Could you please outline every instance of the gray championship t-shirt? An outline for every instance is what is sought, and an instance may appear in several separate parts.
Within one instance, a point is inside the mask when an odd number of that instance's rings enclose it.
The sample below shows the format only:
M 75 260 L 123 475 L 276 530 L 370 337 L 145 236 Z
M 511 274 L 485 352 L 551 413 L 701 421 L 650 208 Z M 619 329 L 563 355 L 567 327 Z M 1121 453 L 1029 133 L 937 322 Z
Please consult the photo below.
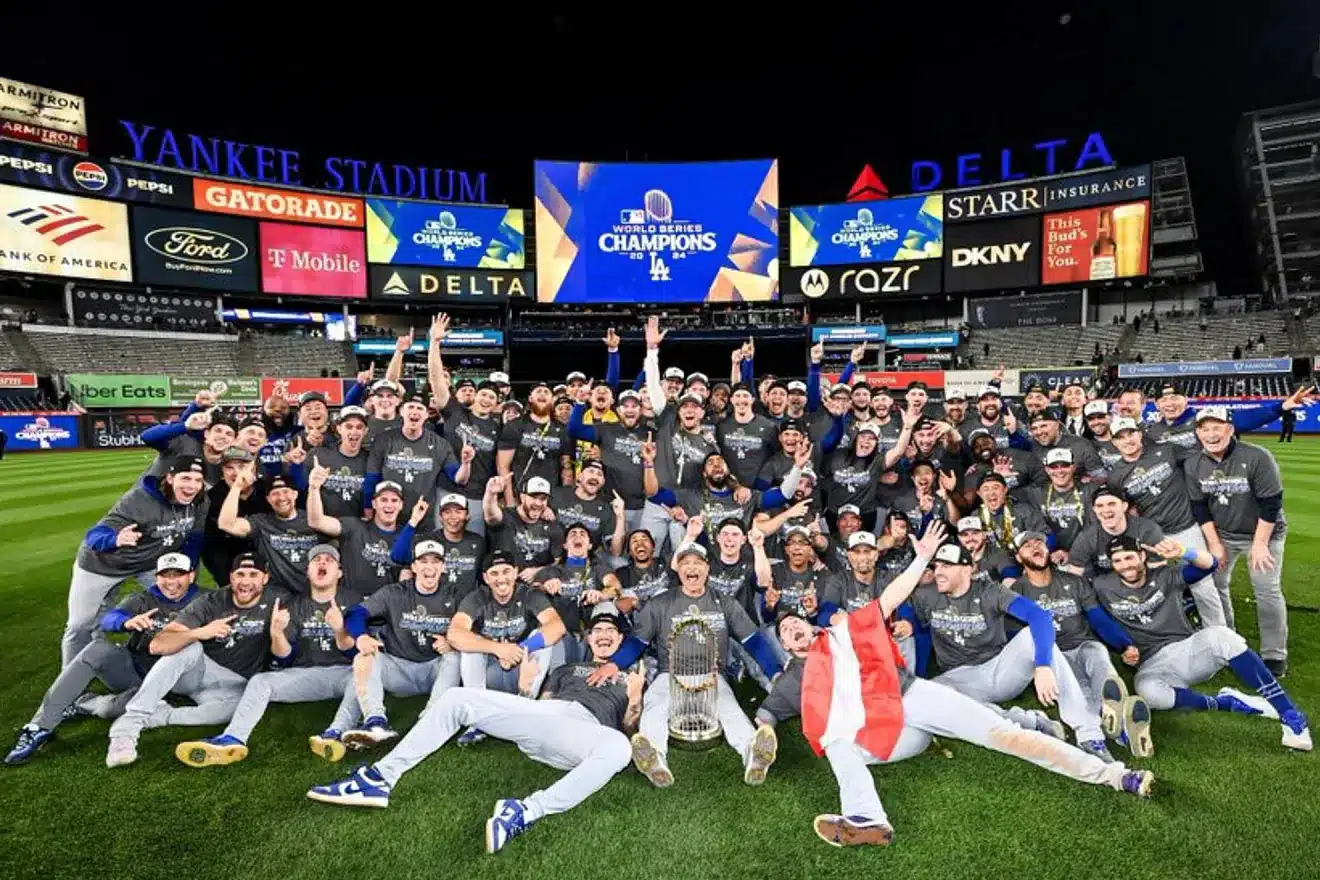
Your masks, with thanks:
M 711 536 L 716 535 L 721 524 L 728 520 L 736 520 L 746 528 L 750 525 L 753 513 L 761 507 L 762 491 L 752 490 L 747 502 L 740 503 L 736 501 L 732 490 L 717 491 L 680 489 L 675 493 L 680 507 L 691 517 L 700 515 L 703 519 L 705 534 Z
M 463 486 L 458 486 L 445 475 L 440 477 L 440 490 L 444 492 L 453 491 L 473 500 L 480 500 L 483 496 L 485 487 L 490 478 L 496 475 L 496 452 L 501 426 L 495 418 L 477 416 L 451 397 L 442 414 L 444 419 L 444 434 L 456 454 L 460 454 L 465 441 L 474 448 L 475 454 L 471 463 L 469 481 Z
M 423 593 L 412 584 L 393 583 L 378 590 L 361 602 L 371 621 L 382 623 L 378 636 L 387 654 L 414 662 L 426 662 L 440 657 L 433 647 L 434 637 L 447 634 L 450 622 L 464 594 L 454 588 L 442 577 L 440 587 L 432 593 Z
M 369 415 L 367 421 L 367 428 L 362 447 L 369 449 L 378 437 L 391 430 L 397 429 L 402 423 L 402 418 L 396 415 L 393 419 L 387 420 L 379 418 L 373 415 Z
M 756 584 L 753 553 L 749 547 L 744 547 L 738 558 L 733 563 L 725 562 L 718 553 L 713 553 L 710 559 L 710 569 L 707 581 L 707 588 L 729 599 L 751 613 Z
M 425 427 L 417 440 L 411 440 L 404 436 L 401 430 L 387 431 L 373 442 L 368 461 L 368 472 L 380 474 L 381 481 L 391 481 L 401 485 L 404 494 L 403 515 L 409 515 L 419 498 L 426 498 L 430 502 L 446 465 L 458 463 L 454 450 L 448 441 Z
M 276 598 L 280 600 L 282 607 L 287 607 L 292 598 L 283 591 L 268 585 L 263 591 L 257 603 L 249 608 L 240 609 L 234 604 L 230 587 L 203 593 L 180 613 L 175 621 L 189 629 L 197 629 L 218 619 L 236 616 L 229 624 L 230 634 L 225 638 L 208 640 L 201 643 L 205 654 L 213 661 L 243 677 L 248 678 L 268 667 L 270 651 L 270 620 Z
M 538 590 L 523 584 L 518 584 L 507 603 L 501 604 L 497 602 L 489 589 L 483 586 L 471 591 L 460 601 L 458 611 L 468 615 L 472 622 L 472 629 L 474 633 L 490 640 L 507 643 L 515 643 L 524 639 L 539 626 L 538 615 L 551 607 L 550 598 Z
M 1105 532 L 1098 522 L 1093 522 L 1083 528 L 1070 549 L 1068 563 L 1084 570 L 1090 578 L 1112 570 L 1107 550 L 1109 542 L 1116 536 Z M 1137 516 L 1127 516 L 1127 528 L 1121 534 L 1128 535 L 1143 545 L 1154 546 L 1164 539 L 1164 533 L 1150 520 Z
M 650 600 L 670 589 L 677 581 L 671 569 L 660 560 L 653 560 L 651 564 L 645 568 L 640 568 L 631 563 L 614 571 L 625 596 L 636 599 L 641 607 Z
M 557 594 L 547 594 L 570 634 L 578 634 L 583 616 L 583 597 L 588 590 L 601 590 L 603 576 L 609 572 L 609 567 L 599 563 L 575 564 L 569 560 L 542 568 L 532 583 L 540 585 L 552 579 L 558 579 L 561 585 Z
M 817 601 L 817 610 L 824 597 L 825 587 L 832 576 L 828 569 L 818 572 L 811 563 L 804 572 L 794 572 L 786 561 L 772 560 L 771 564 L 772 582 L 774 587 L 780 594 L 776 605 L 771 611 L 775 616 L 787 609 L 802 617 L 810 617 L 803 605 L 808 595 L 814 593 Z
M 465 594 L 478 586 L 480 571 L 480 565 L 486 554 L 486 537 L 467 531 L 459 540 L 450 540 L 441 529 L 414 536 L 412 544 L 414 548 L 422 541 L 433 540 L 442 544 L 445 548 L 443 581 L 457 589 L 460 594 Z
M 999 582 L 974 582 L 970 589 L 958 598 L 940 592 L 933 584 L 918 587 L 912 595 L 912 604 L 919 620 L 930 628 L 936 658 L 942 670 L 947 671 L 963 666 L 978 665 L 997 656 L 1006 644 L 1005 617 L 1015 594 Z
M 550 506 L 556 517 L 556 522 L 565 533 L 571 525 L 580 524 L 586 527 L 591 536 L 594 547 L 601 547 L 608 538 L 612 537 L 616 525 L 613 511 L 610 504 L 612 497 L 603 488 L 594 499 L 586 500 L 579 498 L 576 487 L 555 487 L 551 493 Z
M 1073 489 L 1065 491 L 1057 489 L 1052 483 L 1042 487 L 1033 487 L 1022 493 L 1022 500 L 1040 512 L 1050 532 L 1054 534 L 1056 541 L 1056 549 L 1069 550 L 1084 527 L 1095 522 L 1092 503 L 1098 488 L 1097 483 L 1075 484 Z
M 685 432 L 674 422 L 661 428 L 655 435 L 657 445 L 656 476 L 661 488 L 699 490 L 704 483 L 703 470 L 705 461 L 710 453 L 719 451 L 715 442 L 700 432 L 693 434 Z
M 309 526 L 305 511 L 299 509 L 291 519 L 280 519 L 275 513 L 261 513 L 248 518 L 251 528 L 250 540 L 270 566 L 271 576 L 270 584 L 291 593 L 305 593 L 308 589 L 306 570 L 311 549 L 326 540 Z
M 641 449 L 650 429 L 640 421 L 634 428 L 628 429 L 621 423 L 604 423 L 594 425 L 596 432 L 601 461 L 606 466 L 607 482 L 602 494 L 616 490 L 624 500 L 626 509 L 635 510 L 642 508 L 645 501 Z
M 1259 514 L 1257 499 L 1281 495 L 1283 490 L 1279 468 L 1272 454 L 1262 448 L 1235 441 L 1227 457 L 1221 462 L 1216 462 L 1202 451 L 1189 457 L 1186 462 L 1186 478 L 1191 500 L 1207 503 L 1220 537 L 1242 541 L 1253 541 Z M 1270 540 L 1283 540 L 1287 529 L 1286 516 L 1281 508 Z
M 370 595 L 383 586 L 397 581 L 400 569 L 390 559 L 391 548 L 398 534 L 398 529 L 385 531 L 374 522 L 364 522 L 360 518 L 348 516 L 340 519 L 341 532 L 339 546 L 345 584 L 363 596 Z
M 833 575 L 827 580 L 823 591 L 822 602 L 828 602 L 850 613 L 859 609 L 877 598 L 883 586 L 878 583 L 861 583 L 853 572 Z M 879 573 L 874 577 L 879 581 Z
M 519 568 L 544 566 L 550 564 L 563 547 L 563 530 L 559 523 L 540 520 L 529 523 L 521 518 L 514 507 L 505 507 L 501 525 L 491 527 L 489 533 L 492 550 L 503 550 L 513 555 Z
M 1134 462 L 1121 461 L 1113 467 L 1106 482 L 1108 486 L 1125 492 L 1129 500 L 1139 511 L 1141 516 L 1154 522 L 1166 534 L 1173 534 L 1195 527 L 1196 521 L 1192 513 L 1184 470 L 1173 446 L 1149 444 L 1143 451 L 1142 455 Z
M 568 437 L 566 428 L 552 418 L 545 424 L 538 423 L 529 416 L 523 416 L 504 425 L 498 439 L 498 451 L 514 450 L 511 466 L 511 474 L 519 491 L 534 477 L 543 477 L 553 486 L 561 484 L 561 456 L 572 455 L 573 441 Z
M 347 517 L 360 518 L 364 507 L 362 488 L 368 466 L 369 455 L 365 448 L 360 449 L 356 456 L 345 456 L 337 447 L 325 447 L 315 453 L 316 462 L 331 471 L 321 492 L 323 508 L 327 515 L 340 518 Z M 314 463 L 310 459 L 303 467 L 309 471 Z M 405 511 L 404 516 L 411 512 Z
M 628 703 L 626 675 L 621 671 L 611 679 L 593 686 L 586 684 L 586 680 L 600 665 L 592 662 L 580 662 L 560 666 L 549 673 L 542 688 L 542 694 L 544 698 L 576 703 L 587 709 L 604 726 L 620 730 Z
M 1097 641 L 1085 616 L 1085 611 L 1096 607 L 1099 603 L 1091 584 L 1082 578 L 1055 569 L 1051 574 L 1051 581 L 1043 588 L 1030 583 L 1025 575 L 1014 582 L 1012 589 L 1051 613 L 1054 621 L 1057 645 L 1061 651 L 1073 650 L 1088 641 Z
M 748 424 L 741 424 L 731 417 L 717 426 L 716 440 L 731 471 L 742 486 L 752 487 L 764 464 L 778 449 L 778 424 L 764 416 L 754 414 Z
M 1179 564 L 1167 564 L 1149 569 L 1146 582 L 1135 588 L 1123 582 L 1116 573 L 1110 572 L 1096 578 L 1092 584 L 1100 602 L 1128 633 L 1139 650 L 1141 662 L 1146 662 L 1162 648 L 1191 637 L 1193 630 L 1184 613 L 1182 599 L 1186 584 Z
M 98 524 L 118 532 L 132 523 L 142 535 L 135 546 L 121 546 L 107 552 L 93 551 L 83 543 L 78 549 L 76 565 L 93 574 L 126 578 L 143 572 L 154 571 L 156 561 L 162 554 L 179 551 L 191 533 L 204 534 L 209 501 L 205 494 L 199 494 L 193 503 L 186 505 L 169 503 L 139 483 L 123 494 L 108 513 Z
M 143 673 L 149 670 L 159 658 L 149 652 L 150 642 L 167 624 L 176 620 L 186 607 L 204 593 L 209 592 L 193 585 L 178 601 L 171 601 L 155 587 L 135 592 L 124 598 L 114 608 L 131 616 L 137 616 L 154 610 L 156 614 L 152 617 L 148 628 L 141 631 L 124 631 L 129 635 L 126 645 L 138 670 Z
M 670 638 L 680 623 L 689 619 L 700 619 L 710 629 L 717 641 L 715 657 L 719 666 L 723 670 L 728 653 L 728 638 L 730 634 L 739 641 L 749 638 L 757 630 L 748 614 L 735 602 L 708 590 L 696 599 L 687 595 L 680 589 L 674 589 L 659 595 L 646 604 L 636 616 L 633 635 L 648 643 L 658 661 L 658 667 L 663 673 L 670 669 Z
M 292 598 L 289 608 L 290 622 L 286 630 L 286 637 L 294 647 L 295 657 L 292 666 L 301 668 L 349 665 L 352 661 L 337 644 L 333 628 L 324 618 L 332 603 L 344 614 L 362 598 L 353 590 L 340 587 L 331 600 L 323 602 L 316 601 L 309 593 Z

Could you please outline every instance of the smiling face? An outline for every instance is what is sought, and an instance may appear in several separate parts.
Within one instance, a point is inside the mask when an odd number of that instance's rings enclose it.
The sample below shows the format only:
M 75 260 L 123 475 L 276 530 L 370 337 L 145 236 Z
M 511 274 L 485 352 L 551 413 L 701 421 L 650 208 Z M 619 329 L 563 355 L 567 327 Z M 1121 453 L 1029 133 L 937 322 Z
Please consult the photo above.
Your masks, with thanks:
M 732 393 L 731 400 L 735 415 L 741 418 L 747 418 L 751 415 L 754 399 L 749 389 L 741 388 Z
M 249 607 L 258 601 L 269 578 L 269 574 L 254 568 L 241 568 L 230 574 L 229 583 L 235 604 L 240 607 Z
M 855 447 L 855 453 L 857 457 L 864 458 L 870 456 L 876 451 L 878 444 L 878 440 L 875 434 L 870 431 L 863 431 L 856 434 Z
M 205 490 L 205 481 L 202 474 L 192 471 L 187 471 L 165 476 L 165 484 L 169 487 L 172 498 L 176 503 L 187 504 L 191 503 Z
M 1093 509 L 1100 524 L 1111 534 L 1116 534 L 1126 528 L 1126 504 L 1118 498 L 1111 495 L 1103 495 L 1096 498 L 1093 504 Z
M 1131 586 L 1143 585 L 1147 577 L 1147 557 L 1144 552 L 1123 550 L 1110 555 L 1110 560 L 1112 566 L 1123 582 Z
M 850 548 L 847 552 L 849 563 L 855 574 L 861 576 L 862 579 L 867 579 L 874 573 L 878 556 L 878 552 L 876 548 L 866 544 L 860 544 L 855 547 Z
M 155 583 L 158 589 L 171 601 L 176 601 L 184 596 L 194 580 L 194 572 L 174 570 L 167 570 L 156 574 Z
M 1075 467 L 1070 463 L 1057 462 L 1046 466 L 1045 470 L 1048 478 L 1054 487 L 1062 490 L 1071 489 L 1075 482 Z
M 248 425 L 240 430 L 236 436 L 236 443 L 255 456 L 267 442 L 267 433 L 264 427 L 259 425 Z
M 958 592 L 969 587 L 972 570 L 972 566 L 951 564 L 937 561 L 934 568 L 934 578 L 937 589 L 942 593 Z
M 221 453 L 234 444 L 236 435 L 232 426 L 224 421 L 209 426 L 205 433 L 205 444 L 212 453 Z
M 1007 489 L 1004 484 L 994 480 L 986 480 L 981 483 L 977 491 L 979 497 L 992 512 L 998 510 L 1004 505 L 1007 493 Z
M 374 496 L 373 505 L 376 523 L 383 528 L 392 528 L 397 521 L 403 502 L 402 496 L 391 489 L 379 492 Z
M 1084 407 L 1087 399 L 1085 391 L 1081 387 L 1073 385 L 1065 388 L 1062 393 L 1061 399 L 1065 408 L 1072 412 L 1078 411 Z
M 642 412 L 641 405 L 637 399 L 631 397 L 620 402 L 616 409 L 622 423 L 629 429 L 636 426 L 640 420 Z
M 274 396 L 266 400 L 263 406 L 263 411 L 267 418 L 278 428 L 284 427 L 288 421 L 290 407 L 288 401 L 281 396 Z
M 710 486 L 721 490 L 727 485 L 729 476 L 729 468 L 721 455 L 713 455 L 707 458 L 703 468 L 703 475 Z
M 958 532 L 958 542 L 970 553 L 974 555 L 978 553 L 985 547 L 986 541 L 986 533 L 979 529 Z
M 677 562 L 677 570 L 680 582 L 685 591 L 694 594 L 705 587 L 709 571 L 709 564 L 705 558 L 695 553 L 688 553 Z
M 471 401 L 472 412 L 479 417 L 487 418 L 498 404 L 498 396 L 494 388 L 484 388 L 474 392 Z
M 299 420 L 304 427 L 324 430 L 329 421 L 329 412 L 324 401 L 314 400 L 302 405 L 299 409 Z
M 630 536 L 628 542 L 629 555 L 635 564 L 640 567 L 647 567 L 654 558 L 654 543 L 648 532 L 643 531 L 637 531 Z
M 578 485 L 589 495 L 593 497 L 597 494 L 604 485 L 605 479 L 603 472 L 599 468 L 593 467 L 584 467 L 581 471 L 578 478 Z
M 786 540 L 784 547 L 784 553 L 790 565 L 796 569 L 803 569 L 811 563 L 813 552 L 810 542 L 799 533 Z
M 1043 446 L 1051 446 L 1058 442 L 1060 434 L 1060 423 L 1051 419 L 1039 420 L 1031 424 L 1029 430 L 1036 442 Z
M 622 642 L 622 636 L 613 621 L 605 620 L 599 620 L 592 624 L 587 633 L 586 639 L 594 660 L 604 662 L 618 649 Z
M 394 418 L 397 414 L 400 398 L 398 394 L 392 389 L 382 389 L 372 396 L 377 417 L 388 420 Z
M 287 519 L 293 516 L 296 510 L 297 491 L 291 488 L 281 487 L 275 489 L 267 494 L 267 500 L 273 510 L 279 518 Z
M 337 431 L 342 445 L 350 449 L 356 449 L 360 446 L 366 434 L 366 422 L 359 418 L 351 417 L 340 422 Z
M 1017 552 L 1018 559 L 1029 569 L 1036 571 L 1046 571 L 1049 567 L 1050 563 L 1048 547 L 1043 540 L 1033 539 L 1025 543 Z
M 995 420 L 1000 416 L 1002 409 L 1002 402 L 999 397 L 991 395 L 991 396 L 982 397 L 978 402 L 978 410 L 984 421 L 991 422 Z
M 735 524 L 726 524 L 721 526 L 717 536 L 717 542 L 721 551 L 721 555 L 730 558 L 739 554 L 746 543 L 746 537 L 742 529 Z
M 1219 458 L 1225 454 L 1234 435 L 1234 426 L 1230 423 L 1211 418 L 1206 418 L 1196 424 L 1195 431 L 1197 437 L 1207 452 Z
M 1135 390 L 1126 390 L 1121 393 L 1118 399 L 1117 409 L 1121 416 L 1138 421 L 1142 418 L 1145 402 L 1145 396 L 1142 392 Z
M 483 579 L 490 590 L 494 599 L 500 604 L 505 604 L 511 599 L 516 586 L 517 570 L 512 564 L 502 563 L 492 566 L 483 573 Z
M 411 565 L 411 569 L 417 579 L 417 586 L 426 589 L 437 588 L 444 570 L 443 557 L 433 553 L 427 553 L 415 559 Z
M 1169 421 L 1174 421 L 1183 415 L 1187 408 L 1187 398 L 1179 394 L 1164 394 L 1157 400 L 1157 407 L 1162 417 Z
M 445 530 L 451 533 L 460 533 L 465 530 L 469 515 L 468 507 L 455 504 L 449 504 L 441 508 L 440 518 Z

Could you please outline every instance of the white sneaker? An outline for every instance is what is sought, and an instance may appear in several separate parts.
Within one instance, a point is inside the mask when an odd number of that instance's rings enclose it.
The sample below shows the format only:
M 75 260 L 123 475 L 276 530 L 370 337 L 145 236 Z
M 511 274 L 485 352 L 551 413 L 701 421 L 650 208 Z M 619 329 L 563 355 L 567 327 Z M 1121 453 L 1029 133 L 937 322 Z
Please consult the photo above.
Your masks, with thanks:
M 1282 727 L 1282 745 L 1287 748 L 1302 751 L 1313 751 L 1312 737 L 1308 727 L 1304 727 L 1299 733 L 1294 731 L 1285 723 Z
M 106 758 L 106 766 L 111 768 L 128 765 L 134 763 L 138 757 L 135 740 L 128 737 L 117 737 L 111 739 Z
M 1272 720 L 1279 720 L 1279 714 L 1268 701 L 1258 695 L 1250 695 L 1233 688 L 1226 687 L 1219 690 L 1218 697 L 1230 697 L 1257 711 L 1262 717 Z

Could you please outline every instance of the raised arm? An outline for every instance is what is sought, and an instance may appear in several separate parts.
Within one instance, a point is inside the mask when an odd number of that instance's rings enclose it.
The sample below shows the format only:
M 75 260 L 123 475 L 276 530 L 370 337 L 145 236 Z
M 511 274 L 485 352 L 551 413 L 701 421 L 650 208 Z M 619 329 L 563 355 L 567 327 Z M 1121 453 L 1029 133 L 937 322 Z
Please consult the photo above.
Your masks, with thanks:
M 905 570 L 886 586 L 878 599 L 883 617 L 889 618 L 902 603 L 907 600 L 917 586 L 931 559 L 948 534 L 943 522 L 933 521 L 921 538 L 911 538 L 916 557 Z
M 449 328 L 450 319 L 446 313 L 439 313 L 433 318 L 429 335 L 427 367 L 428 383 L 437 408 L 442 411 L 448 405 L 450 397 L 450 389 L 443 365 L 440 348 Z
M 658 316 L 652 316 L 647 319 L 645 334 L 647 347 L 644 365 L 647 393 L 651 401 L 654 417 L 658 418 L 667 404 L 661 382 L 661 373 L 659 367 L 659 346 L 668 332 L 660 330 Z
M 226 496 L 218 514 L 217 525 L 223 531 L 236 537 L 245 538 L 251 534 L 251 525 L 248 519 L 239 516 L 238 512 L 243 490 L 255 484 L 257 462 L 253 461 L 240 471 Z
M 314 456 L 313 461 L 314 465 L 308 476 L 308 491 L 306 501 L 308 524 L 314 530 L 330 537 L 341 537 L 342 525 L 339 519 L 325 514 L 321 490 L 330 475 L 330 468 L 321 466 Z

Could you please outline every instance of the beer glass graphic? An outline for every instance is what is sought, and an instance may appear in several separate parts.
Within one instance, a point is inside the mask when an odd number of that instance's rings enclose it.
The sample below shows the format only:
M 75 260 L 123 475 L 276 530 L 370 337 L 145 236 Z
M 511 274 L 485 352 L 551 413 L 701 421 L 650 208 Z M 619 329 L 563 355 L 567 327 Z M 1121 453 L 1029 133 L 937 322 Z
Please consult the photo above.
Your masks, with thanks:
M 1134 203 L 1119 206 L 1113 209 L 1113 236 L 1117 251 L 1117 277 L 1131 277 L 1140 275 L 1142 271 L 1144 252 L 1146 245 L 1146 219 L 1147 207 L 1145 203 Z
M 673 207 L 669 196 L 661 190 L 655 189 L 646 192 L 644 196 L 644 205 L 646 213 L 654 222 L 669 222 L 673 216 Z

